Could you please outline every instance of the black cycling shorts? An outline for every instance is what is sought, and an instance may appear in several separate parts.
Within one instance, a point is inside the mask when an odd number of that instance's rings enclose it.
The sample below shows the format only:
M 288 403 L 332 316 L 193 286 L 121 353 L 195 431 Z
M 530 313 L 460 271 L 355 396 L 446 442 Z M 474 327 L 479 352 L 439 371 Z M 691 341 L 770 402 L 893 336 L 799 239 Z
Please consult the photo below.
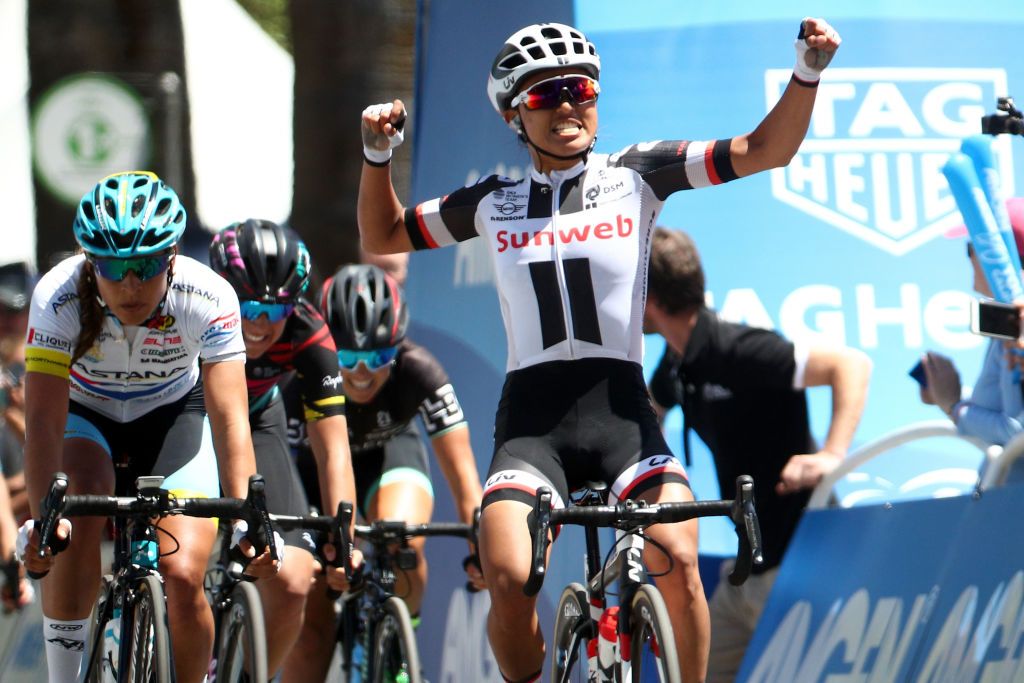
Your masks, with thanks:
M 608 483 L 613 500 L 634 498 L 656 486 L 674 481 L 688 485 L 687 474 L 666 444 L 648 395 L 641 368 L 637 363 L 611 359 L 595 358 L 544 363 L 508 373 L 495 419 L 495 448 L 484 489 L 483 506 L 499 500 L 519 500 L 532 506 L 537 488 L 544 485 L 552 489 L 555 507 L 562 507 L 570 492 L 591 480 Z
M 284 404 L 279 393 L 275 393 L 271 400 L 264 406 L 250 413 L 249 417 L 257 470 L 265 479 L 267 507 L 271 513 L 299 516 L 309 514 L 309 504 L 291 455 L 287 439 L 287 419 Z M 286 545 L 297 547 L 315 554 L 316 546 L 312 533 L 301 529 L 295 529 L 281 533 Z M 319 495 L 314 499 L 319 500 Z
M 433 496 L 428 455 L 419 431 L 411 421 L 378 448 L 360 450 L 352 455 L 358 511 L 363 519 L 368 519 L 367 512 L 373 497 L 381 487 L 401 481 L 419 486 Z M 305 490 L 311 500 L 319 500 L 317 471 L 315 461 L 311 454 L 305 448 L 298 457 L 298 464 Z
M 164 487 L 174 491 L 178 496 L 215 497 L 219 492 L 219 479 L 212 441 L 206 417 L 202 384 L 200 380 L 189 393 L 173 403 L 159 406 L 130 422 L 118 422 L 72 400 L 69 405 L 65 439 L 86 438 L 100 445 L 111 457 L 115 475 L 115 495 L 122 496 L 134 495 L 136 491 L 135 481 L 139 476 L 158 475 L 165 477 Z

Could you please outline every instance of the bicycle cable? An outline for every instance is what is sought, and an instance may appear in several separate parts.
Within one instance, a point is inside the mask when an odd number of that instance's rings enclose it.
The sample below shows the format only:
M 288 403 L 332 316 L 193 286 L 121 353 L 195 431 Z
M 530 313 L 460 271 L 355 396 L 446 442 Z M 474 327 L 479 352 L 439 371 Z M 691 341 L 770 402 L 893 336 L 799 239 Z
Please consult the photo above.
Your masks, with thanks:
M 180 549 L 180 543 L 176 537 L 169 531 L 158 526 L 155 526 L 156 532 L 165 534 L 175 545 L 174 549 L 166 553 L 158 553 L 158 559 L 176 554 Z
M 643 530 L 637 532 L 645 541 L 645 543 L 649 543 L 660 551 L 664 555 L 668 562 L 668 567 L 665 571 L 657 573 L 647 573 L 648 578 L 656 578 L 668 575 L 674 570 L 674 559 L 669 551 L 660 543 L 653 538 L 645 534 Z

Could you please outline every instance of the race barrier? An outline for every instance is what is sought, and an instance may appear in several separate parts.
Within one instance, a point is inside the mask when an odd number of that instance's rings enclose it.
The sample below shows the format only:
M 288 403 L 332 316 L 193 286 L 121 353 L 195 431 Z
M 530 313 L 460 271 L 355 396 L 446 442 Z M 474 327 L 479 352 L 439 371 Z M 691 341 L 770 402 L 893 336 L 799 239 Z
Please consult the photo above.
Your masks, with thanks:
M 1024 532 L 1019 506 L 1024 488 L 1016 484 L 972 495 L 847 509 L 823 509 L 807 511 L 787 554 L 737 680 L 752 683 L 872 682 L 883 683 L 957 683 L 1017 681 L 1024 675 L 1021 648 L 1024 643 L 1024 547 L 1018 541 Z

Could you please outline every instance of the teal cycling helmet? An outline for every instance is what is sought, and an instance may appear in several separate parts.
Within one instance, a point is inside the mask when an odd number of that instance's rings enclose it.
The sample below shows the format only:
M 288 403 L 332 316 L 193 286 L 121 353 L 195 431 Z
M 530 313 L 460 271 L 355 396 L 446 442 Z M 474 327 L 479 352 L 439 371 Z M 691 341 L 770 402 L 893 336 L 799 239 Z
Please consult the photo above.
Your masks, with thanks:
M 178 242 L 185 228 L 186 212 L 175 192 L 153 173 L 142 171 L 133 171 L 114 174 L 103 179 L 91 190 L 85 194 L 79 204 L 73 228 L 76 241 L 86 253 L 95 256 L 113 258 L 125 258 L 150 255 L 167 250 Z

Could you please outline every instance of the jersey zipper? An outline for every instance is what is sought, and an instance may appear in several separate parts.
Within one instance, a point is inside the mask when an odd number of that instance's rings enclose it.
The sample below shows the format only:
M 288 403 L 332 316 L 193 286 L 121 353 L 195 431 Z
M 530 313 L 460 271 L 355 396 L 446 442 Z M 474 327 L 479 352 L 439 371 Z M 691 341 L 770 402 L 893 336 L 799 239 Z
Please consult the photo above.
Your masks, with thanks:
M 552 196 L 551 225 L 555 267 L 558 282 L 569 353 L 569 359 L 576 360 L 576 352 L 574 342 L 574 332 L 569 299 L 560 249 L 560 242 L 555 218 L 559 215 L 559 201 L 560 189 L 562 182 L 549 175 L 552 182 L 551 188 Z

